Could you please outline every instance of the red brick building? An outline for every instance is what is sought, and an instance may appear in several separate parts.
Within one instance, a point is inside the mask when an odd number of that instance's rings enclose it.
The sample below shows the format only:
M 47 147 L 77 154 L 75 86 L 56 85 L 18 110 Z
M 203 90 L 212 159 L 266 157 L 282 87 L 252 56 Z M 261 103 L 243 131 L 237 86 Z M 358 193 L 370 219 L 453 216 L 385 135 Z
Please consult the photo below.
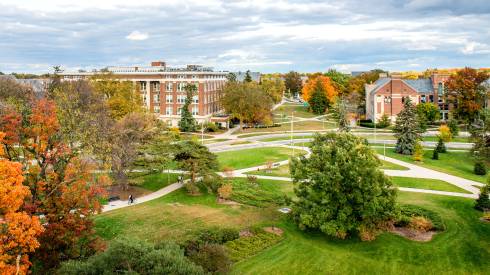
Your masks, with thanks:
M 197 92 L 194 96 L 189 110 L 199 123 L 213 121 L 212 115 L 223 112 L 220 103 L 221 91 L 227 79 L 228 72 L 215 71 L 211 68 L 205 67 L 198 65 L 188 65 L 182 68 L 177 68 L 167 67 L 165 62 L 159 61 L 151 62 L 151 67 L 109 67 L 103 70 L 97 70 L 90 72 L 67 72 L 61 73 L 64 81 L 72 81 L 87 78 L 94 75 L 111 72 L 115 78 L 124 81 L 131 81 L 134 85 L 135 89 L 139 90 L 145 107 L 172 126 L 177 126 L 180 119 L 181 110 L 186 98 L 185 86 L 190 83 L 197 86 Z M 222 117 L 215 120 L 223 126 L 225 126 Z
M 445 92 L 444 85 L 449 77 L 449 74 L 433 74 L 431 77 L 412 80 L 410 79 L 403 79 L 398 75 L 393 74 L 389 76 L 385 74 L 381 74 L 379 79 L 374 84 L 365 84 L 366 98 L 366 118 L 377 122 L 385 113 L 393 122 L 396 118 L 396 116 L 403 108 L 403 103 L 406 98 L 410 98 L 415 105 L 424 102 L 433 102 L 439 107 L 442 119 L 448 119 L 448 106 L 444 101 L 443 96 Z

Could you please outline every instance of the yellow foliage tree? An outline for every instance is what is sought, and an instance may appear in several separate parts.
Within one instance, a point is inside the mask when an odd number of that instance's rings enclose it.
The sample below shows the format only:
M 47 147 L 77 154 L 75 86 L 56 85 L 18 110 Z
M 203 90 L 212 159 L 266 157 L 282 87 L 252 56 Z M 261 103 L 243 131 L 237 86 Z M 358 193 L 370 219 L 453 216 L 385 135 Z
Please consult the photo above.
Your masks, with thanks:
M 302 90 L 302 97 L 305 101 L 309 101 L 314 91 L 318 84 L 317 83 L 319 82 L 330 104 L 334 103 L 338 93 L 331 81 L 329 77 L 321 75 L 313 75 L 307 82 L 304 86 Z
M 444 124 L 439 127 L 439 137 L 445 142 L 450 142 L 452 138 L 452 135 L 450 129 L 447 125 Z

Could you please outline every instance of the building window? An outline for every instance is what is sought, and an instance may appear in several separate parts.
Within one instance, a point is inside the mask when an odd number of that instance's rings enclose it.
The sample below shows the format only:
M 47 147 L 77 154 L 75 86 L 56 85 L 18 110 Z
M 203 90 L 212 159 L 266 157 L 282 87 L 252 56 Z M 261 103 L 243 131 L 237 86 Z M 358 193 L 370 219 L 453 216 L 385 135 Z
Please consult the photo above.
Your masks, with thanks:
M 425 103 L 426 101 L 426 96 L 425 95 L 421 95 L 420 101 L 422 102 L 420 103 Z
M 182 108 L 178 108 L 177 113 L 177 115 L 181 115 L 182 111 Z
M 178 88 L 177 90 L 181 92 L 184 91 L 185 91 L 185 89 L 186 83 L 184 82 L 179 82 L 178 84 Z
M 198 104 L 199 103 L 199 99 L 197 95 L 194 95 L 192 99 L 192 100 L 194 104 Z
M 156 91 L 160 91 L 160 83 L 158 82 L 153 82 L 152 85 L 153 90 Z
M 166 107 L 166 115 L 172 115 L 173 113 L 173 107 Z
M 166 103 L 172 103 L 173 101 L 173 95 L 166 95 Z
M 391 103 L 391 99 L 392 101 L 391 96 L 385 96 L 384 98 L 384 102 L 387 104 Z
M 154 94 L 153 97 L 153 99 L 155 103 L 159 103 L 160 101 L 160 95 L 158 94 Z
M 177 103 L 185 103 L 186 96 L 184 95 L 178 95 L 177 98 Z
M 192 115 L 198 115 L 198 113 L 199 111 L 197 106 L 193 107 L 192 108 Z
M 160 106 L 154 106 L 154 113 L 158 113 L 159 115 L 160 111 Z
M 171 82 L 167 82 L 166 85 L 166 91 L 169 92 L 173 92 L 173 83 Z
M 142 91 L 146 91 L 147 86 L 145 85 L 148 83 L 144 82 L 140 82 L 140 87 Z
M 441 82 L 439 82 L 438 85 L 438 95 L 440 96 L 444 95 L 444 84 Z
M 434 96 L 433 95 L 429 95 L 429 102 L 434 102 Z

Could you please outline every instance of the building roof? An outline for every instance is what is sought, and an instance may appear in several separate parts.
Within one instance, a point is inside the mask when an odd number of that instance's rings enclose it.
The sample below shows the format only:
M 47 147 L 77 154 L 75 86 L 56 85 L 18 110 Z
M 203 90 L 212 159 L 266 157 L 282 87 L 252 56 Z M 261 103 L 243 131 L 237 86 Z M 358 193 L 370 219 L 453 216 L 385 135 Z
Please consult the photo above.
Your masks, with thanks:
M 406 83 L 406 84 L 414 89 L 419 93 L 431 93 L 433 92 L 433 88 L 431 79 L 427 78 L 422 78 L 424 79 L 414 79 L 416 80 L 408 79 L 402 79 L 402 81 Z

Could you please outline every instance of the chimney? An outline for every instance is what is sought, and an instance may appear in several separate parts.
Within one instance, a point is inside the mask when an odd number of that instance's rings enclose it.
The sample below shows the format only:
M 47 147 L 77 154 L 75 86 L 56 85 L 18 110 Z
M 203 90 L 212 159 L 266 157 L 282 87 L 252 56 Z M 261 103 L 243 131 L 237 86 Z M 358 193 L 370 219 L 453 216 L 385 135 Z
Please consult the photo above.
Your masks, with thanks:
M 166 65 L 167 64 L 163 61 L 153 61 L 152 63 L 151 61 L 151 66 L 154 67 L 165 67 Z

